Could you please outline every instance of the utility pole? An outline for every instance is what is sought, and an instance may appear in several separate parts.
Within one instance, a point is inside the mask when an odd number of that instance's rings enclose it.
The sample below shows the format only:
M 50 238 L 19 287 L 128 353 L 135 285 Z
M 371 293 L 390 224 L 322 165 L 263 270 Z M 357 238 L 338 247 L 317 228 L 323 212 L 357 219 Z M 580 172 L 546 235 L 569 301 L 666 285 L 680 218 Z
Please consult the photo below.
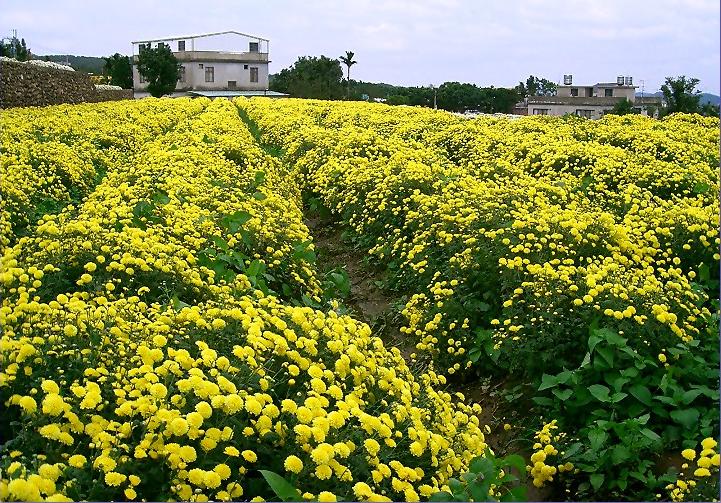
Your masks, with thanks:
M 433 106 L 434 110 L 437 110 L 437 89 L 434 84 L 430 84 L 430 88 L 434 90 L 434 95 Z

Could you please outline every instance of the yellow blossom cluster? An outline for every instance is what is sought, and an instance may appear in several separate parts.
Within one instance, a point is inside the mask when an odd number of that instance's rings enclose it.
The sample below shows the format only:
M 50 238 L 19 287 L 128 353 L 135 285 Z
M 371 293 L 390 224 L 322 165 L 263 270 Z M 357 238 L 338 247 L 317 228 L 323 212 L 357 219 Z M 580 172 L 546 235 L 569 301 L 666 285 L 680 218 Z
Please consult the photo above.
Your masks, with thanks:
M 264 141 L 282 147 L 305 187 L 354 230 L 358 242 L 392 270 L 390 285 L 408 294 L 403 332 L 416 339 L 418 351 L 430 353 L 450 374 L 472 365 L 469 350 L 477 344 L 478 331 L 489 332 L 504 365 L 525 371 L 535 366 L 560 365 L 583 354 L 589 325 L 594 321 L 626 333 L 639 334 L 631 343 L 648 354 L 657 354 L 662 347 L 700 337 L 709 316 L 710 298 L 700 283 L 719 265 L 718 119 L 676 114 L 660 121 L 638 116 L 608 116 L 599 121 L 538 117 L 510 120 L 494 118 L 467 120 L 440 112 L 365 104 L 300 100 L 236 100 L 262 130 Z M 559 350 L 552 355 L 544 350 L 551 345 Z
M 535 433 L 535 437 L 536 443 L 533 445 L 534 451 L 530 458 L 531 465 L 527 465 L 526 469 L 531 476 L 533 485 L 539 488 L 544 486 L 546 482 L 551 482 L 557 473 L 571 472 L 574 468 L 573 464 L 569 462 L 554 464 L 551 460 L 560 454 L 554 444 L 559 442 L 566 434 L 554 432 L 558 429 L 557 420 L 553 420 L 543 425 L 541 429 Z
M 697 500 L 693 496 L 695 492 L 701 494 L 705 485 L 714 480 L 718 483 L 718 477 L 720 460 L 717 441 L 713 438 L 705 438 L 701 443 L 701 448 L 699 452 L 691 448 L 684 449 L 681 453 L 684 462 L 678 478 L 675 483 L 670 484 L 665 488 L 669 491 L 672 501 L 676 502 Z M 712 495 L 718 496 L 718 485 L 715 489 L 711 487 Z M 692 461 L 695 467 L 689 466 Z
M 262 468 L 283 475 L 309 499 L 417 500 L 439 490 L 487 448 L 475 405 L 466 405 L 443 390 L 447 379 L 433 372 L 412 373 L 397 348 L 387 349 L 367 325 L 344 315 L 305 306 L 303 300 L 321 294 L 308 231 L 302 220 L 299 186 L 284 164 L 259 148 L 231 101 L 149 99 L 127 103 L 3 111 L 4 138 L 47 139 L 89 151 L 80 158 L 104 159 L 102 180 L 88 168 L 79 193 L 66 189 L 75 202 L 26 222 L 23 234 L 11 234 L 0 258 L 0 400 L 4 405 L 0 500 L 226 500 L 276 497 L 257 471 Z M 37 192 L 43 196 L 62 194 L 43 182 Z M 19 173 L 25 164 L 12 164 Z

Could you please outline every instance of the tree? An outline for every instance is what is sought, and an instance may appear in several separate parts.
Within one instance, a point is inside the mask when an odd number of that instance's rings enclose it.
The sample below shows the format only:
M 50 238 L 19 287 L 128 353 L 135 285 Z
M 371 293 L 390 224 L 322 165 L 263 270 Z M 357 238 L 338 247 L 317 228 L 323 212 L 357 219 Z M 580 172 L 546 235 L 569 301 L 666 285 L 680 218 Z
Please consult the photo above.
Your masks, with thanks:
M 111 57 L 103 58 L 105 62 L 104 67 L 104 73 L 110 77 L 110 83 L 113 85 L 119 86 L 125 89 L 129 89 L 133 87 L 132 68 L 130 62 L 130 58 L 115 52 Z
M 667 105 L 663 115 L 668 115 L 674 113 L 695 113 L 699 111 L 700 91 L 695 89 L 699 82 L 699 79 L 693 78 L 688 78 L 685 76 L 680 76 L 676 78 L 667 77 L 664 84 L 660 87 Z
M 340 57 L 340 62 L 347 66 L 347 80 L 346 99 L 349 95 L 350 85 L 350 77 L 349 75 L 351 66 L 358 62 L 353 60 L 354 52 L 350 51 L 346 51 L 346 55 Z
M 283 69 L 279 74 L 275 75 L 270 84 L 272 90 L 287 93 L 295 97 L 319 99 L 339 99 L 343 94 L 342 80 L 343 76 L 340 62 L 336 59 L 332 59 L 325 56 L 315 57 L 304 56 L 299 58 L 290 68 Z
M 142 48 L 138 57 L 138 70 L 148 83 L 147 89 L 153 97 L 158 97 L 172 93 L 176 86 L 179 76 L 180 64 L 171 51 L 169 46 L 160 43 L 157 48 Z
M 629 100 L 627 98 L 623 98 L 623 99 L 617 102 L 611 110 L 607 112 L 607 114 L 618 115 L 624 115 L 633 113 L 633 103 Z
M 544 78 L 540 78 L 530 75 L 525 82 L 519 82 L 515 89 L 522 99 L 531 96 L 552 96 L 556 94 L 557 90 L 557 85 L 549 80 Z
M 712 116 L 719 117 L 720 112 L 720 108 L 718 104 L 706 103 L 699 108 L 699 113 L 704 116 Z
M 26 61 L 30 59 L 32 55 L 25 42 L 24 38 L 20 39 L 13 37 L 7 43 L 3 42 L 0 46 L 0 56 L 13 58 L 19 61 Z

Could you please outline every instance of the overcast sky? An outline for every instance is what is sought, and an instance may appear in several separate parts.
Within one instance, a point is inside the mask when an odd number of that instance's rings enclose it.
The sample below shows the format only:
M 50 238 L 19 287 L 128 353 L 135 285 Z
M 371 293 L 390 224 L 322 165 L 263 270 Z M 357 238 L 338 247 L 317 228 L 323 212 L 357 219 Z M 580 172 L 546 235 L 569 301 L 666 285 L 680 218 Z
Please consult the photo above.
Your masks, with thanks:
M 561 82 L 564 73 L 574 74 L 574 84 L 591 84 L 601 81 L 614 81 L 617 75 L 631 75 L 638 86 L 643 79 L 647 93 L 658 90 L 666 76 L 685 75 L 701 79 L 700 90 L 720 94 L 719 0 L 654 0 L 631 2 L 622 0 L 318 0 L 236 0 L 114 1 L 4 0 L 0 15 L 0 33 L 7 37 L 14 28 L 36 54 L 65 54 L 103 56 L 117 52 L 130 54 L 132 40 L 230 30 L 246 32 L 270 39 L 271 74 L 290 65 L 301 55 L 322 55 L 337 57 L 347 50 L 355 51 L 358 64 L 351 69 L 351 77 L 367 81 L 407 85 L 441 84 L 445 81 L 472 82 L 482 86 L 513 86 L 530 74 Z

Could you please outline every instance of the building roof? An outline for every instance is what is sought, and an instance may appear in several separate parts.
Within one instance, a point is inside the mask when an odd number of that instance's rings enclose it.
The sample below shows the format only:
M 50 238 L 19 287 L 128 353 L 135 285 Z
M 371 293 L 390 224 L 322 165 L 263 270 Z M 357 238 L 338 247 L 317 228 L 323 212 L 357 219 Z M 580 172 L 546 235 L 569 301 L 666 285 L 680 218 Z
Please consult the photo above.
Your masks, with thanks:
M 130 42 L 133 44 L 148 42 L 159 42 L 175 40 L 182 40 L 202 38 L 230 34 L 252 38 L 268 42 L 269 40 L 265 38 L 232 30 L 210 33 L 182 36 L 159 38 L 150 38 L 138 41 Z
M 197 91 L 189 91 L 189 95 L 201 96 L 210 98 L 223 97 L 227 97 L 227 98 L 243 96 L 248 97 L 258 96 L 277 97 L 286 97 L 290 95 L 270 90 L 210 90 L 204 91 L 199 90 Z

